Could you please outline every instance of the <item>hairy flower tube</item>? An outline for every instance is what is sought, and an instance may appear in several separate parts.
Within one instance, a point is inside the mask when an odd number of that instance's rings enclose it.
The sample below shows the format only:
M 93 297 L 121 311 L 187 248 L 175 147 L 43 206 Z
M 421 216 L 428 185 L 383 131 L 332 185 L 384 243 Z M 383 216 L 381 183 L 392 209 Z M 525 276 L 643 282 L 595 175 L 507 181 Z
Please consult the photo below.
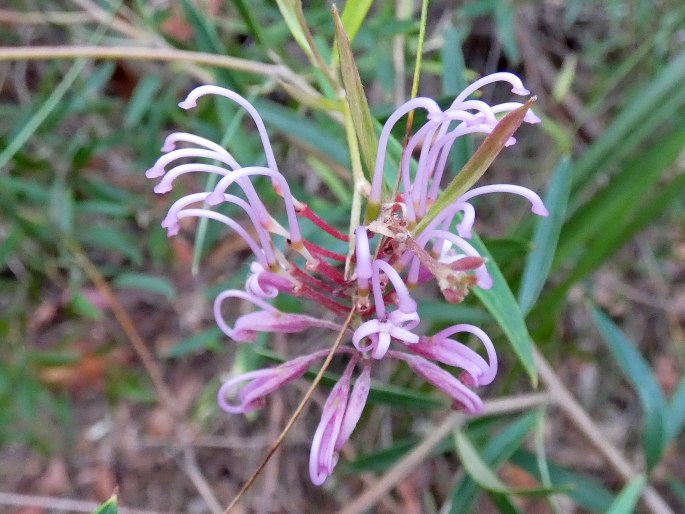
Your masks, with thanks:
M 519 78 L 503 71 L 479 79 L 459 94 L 445 111 L 429 98 L 414 98 L 398 108 L 388 119 L 380 134 L 377 157 L 367 198 L 367 223 L 357 225 L 348 236 L 329 224 L 304 202 L 294 197 L 286 176 L 279 170 L 263 120 L 255 108 L 239 94 L 216 86 L 199 86 L 179 106 L 190 110 L 206 95 L 219 95 L 241 106 L 253 121 L 262 144 L 263 156 L 260 162 L 240 163 L 232 152 L 207 139 L 179 131 L 168 136 L 162 148 L 163 154 L 145 174 L 159 180 L 154 190 L 161 195 L 170 192 L 179 178 L 208 173 L 217 176 L 211 189 L 187 194 L 174 202 L 161 224 L 171 237 L 185 230 L 189 219 L 206 218 L 221 223 L 243 240 L 253 259 L 244 289 L 223 291 L 214 301 L 214 316 L 221 331 L 238 343 L 252 343 L 260 332 L 291 334 L 314 330 L 341 332 L 344 320 L 353 310 L 352 323 L 346 328 L 335 358 L 347 362 L 339 379 L 330 392 L 312 441 L 309 469 L 312 482 L 320 486 L 333 471 L 340 451 L 361 418 L 369 392 L 373 368 L 388 360 L 400 361 L 450 398 L 454 408 L 477 414 L 484 404 L 474 389 L 492 383 L 497 373 L 498 361 L 493 342 L 479 327 L 460 323 L 429 335 L 421 322 L 421 305 L 413 296 L 416 285 L 434 282 L 447 302 L 461 303 L 473 287 L 488 289 L 493 283 L 486 261 L 469 241 L 472 235 L 478 197 L 493 193 L 515 194 L 527 200 L 533 213 L 544 217 L 548 213 L 538 194 L 524 187 L 509 184 L 474 187 L 444 207 L 418 233 L 416 229 L 440 194 L 451 148 L 457 139 L 468 134 L 490 134 L 498 125 L 500 116 L 523 105 L 515 101 L 492 105 L 470 96 L 483 87 L 499 82 L 506 84 L 514 95 L 529 95 Z M 261 407 L 268 395 L 303 375 L 312 365 L 330 352 L 325 348 L 288 360 L 276 367 L 251 371 L 230 378 L 218 390 L 218 405 L 228 413 L 246 413 Z M 427 121 L 410 136 L 401 155 L 399 189 L 388 198 L 383 186 L 388 143 L 394 126 L 415 108 L 427 111 Z M 280 311 L 272 303 L 281 294 L 310 302 L 312 309 L 305 314 Z M 324 245 L 333 238 L 349 244 L 349 255 L 340 254 Z M 267 206 L 260 192 L 271 187 L 279 199 L 275 208 Z M 253 305 L 255 310 L 229 321 L 241 301 Z M 310 224 L 315 236 L 303 237 L 302 223 Z M 530 124 L 540 121 L 530 110 L 522 120 Z M 466 344 L 466 336 L 479 341 L 482 349 Z M 442 366 L 461 369 L 458 376 Z M 512 136 L 505 144 L 516 143 Z

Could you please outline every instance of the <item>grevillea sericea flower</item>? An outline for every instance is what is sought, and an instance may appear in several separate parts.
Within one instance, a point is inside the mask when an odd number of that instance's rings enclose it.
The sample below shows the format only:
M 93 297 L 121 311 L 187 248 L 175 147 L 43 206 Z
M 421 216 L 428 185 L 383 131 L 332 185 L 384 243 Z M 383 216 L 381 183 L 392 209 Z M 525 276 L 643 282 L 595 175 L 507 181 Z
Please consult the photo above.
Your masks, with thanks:
M 359 226 L 348 237 L 324 221 L 303 202 L 295 198 L 283 173 L 279 170 L 263 121 L 254 107 L 237 93 L 215 86 L 197 86 L 179 106 L 191 110 L 204 95 L 220 95 L 240 105 L 254 121 L 261 140 L 265 163 L 239 163 L 230 151 L 200 136 L 178 132 L 168 136 L 162 148 L 163 154 L 145 175 L 161 179 L 153 190 L 161 194 L 171 191 L 176 179 L 184 174 L 207 173 L 218 176 L 212 190 L 189 194 L 173 203 L 162 223 L 170 237 L 179 232 L 183 218 L 207 218 L 220 222 L 244 240 L 254 258 L 243 290 L 224 290 L 214 301 L 214 313 L 219 329 L 236 342 L 251 343 L 260 332 L 299 333 L 309 329 L 330 330 L 332 338 L 343 329 L 341 321 L 354 309 L 353 324 L 344 332 L 345 342 L 335 352 L 348 364 L 328 397 L 313 438 L 310 457 L 311 482 L 320 486 L 334 470 L 340 449 L 350 437 L 361 416 L 369 393 L 373 364 L 389 359 L 402 361 L 418 375 L 451 397 L 453 407 L 472 414 L 481 411 L 483 403 L 474 390 L 493 381 L 499 367 L 494 346 L 485 332 L 470 324 L 458 324 L 426 336 L 412 286 L 434 280 L 448 303 L 461 303 L 471 287 L 489 288 L 493 285 L 486 261 L 470 243 L 476 213 L 473 201 L 483 194 L 506 192 L 524 197 L 536 215 L 548 215 L 539 195 L 526 188 L 511 184 L 482 186 L 469 190 L 439 212 L 418 234 L 412 232 L 439 196 L 449 153 L 456 139 L 467 134 L 490 134 L 498 123 L 498 114 L 515 110 L 523 104 L 513 102 L 491 105 L 468 97 L 481 88 L 495 82 L 507 83 L 514 95 L 529 95 L 518 77 L 510 73 L 495 73 L 473 83 L 457 96 L 446 111 L 429 98 L 416 98 L 402 105 L 387 120 L 380 135 L 377 158 L 367 199 L 370 210 L 379 212 L 377 219 Z M 324 348 L 311 354 L 295 357 L 276 367 L 248 372 L 225 381 L 218 393 L 218 405 L 228 413 L 246 413 L 261 407 L 269 394 L 303 375 L 314 363 L 325 358 L 329 350 Z M 408 139 L 399 165 L 400 185 L 397 195 L 384 204 L 381 198 L 387 146 L 391 131 L 401 118 L 414 109 L 427 110 L 427 121 Z M 282 312 L 272 305 L 271 300 L 281 294 L 302 298 L 320 306 L 310 315 Z M 259 177 L 267 177 L 280 199 L 279 222 L 261 199 L 253 181 Z M 222 309 L 225 302 L 249 302 L 256 309 L 228 323 Z M 328 236 L 352 244 L 350 258 L 318 245 Z M 303 238 L 299 223 L 311 223 L 322 233 L 315 241 Z M 212 208 L 225 203 L 234 205 L 244 214 L 232 218 Z M 467 333 L 481 341 L 482 353 L 458 340 Z M 536 123 L 540 120 L 528 110 L 523 122 Z M 441 364 L 463 370 L 458 377 L 446 370 Z M 419 149 L 415 168 L 412 172 L 412 160 Z M 515 144 L 513 136 L 506 144 Z

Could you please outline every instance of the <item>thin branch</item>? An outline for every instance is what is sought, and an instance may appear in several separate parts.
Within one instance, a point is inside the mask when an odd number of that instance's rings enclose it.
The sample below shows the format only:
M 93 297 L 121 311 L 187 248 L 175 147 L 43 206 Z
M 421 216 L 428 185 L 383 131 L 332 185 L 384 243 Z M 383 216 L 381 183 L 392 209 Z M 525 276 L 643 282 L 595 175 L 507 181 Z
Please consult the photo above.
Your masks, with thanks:
M 452 413 L 439 425 L 417 446 L 407 454 L 377 482 L 337 513 L 339 514 L 359 514 L 371 508 L 388 492 L 420 465 L 435 448 L 453 431 L 461 426 L 467 421 L 481 417 L 525 410 L 547 403 L 550 399 L 547 394 L 537 393 L 512 397 L 507 397 L 486 401 L 483 411 L 475 416 L 467 416 L 460 412 Z
M 18 47 L 0 47 L 0 61 L 41 60 L 88 58 L 107 60 L 136 60 L 170 62 L 189 62 L 261 75 L 286 79 L 288 75 L 287 69 L 280 65 L 268 64 L 235 57 L 199 52 L 166 48 L 126 46 L 22 46 Z
M 249 489 L 276 451 L 280 446 L 296 421 L 302 413 L 331 362 L 345 335 L 347 329 L 351 322 L 355 312 L 354 307 L 350 311 L 342 327 L 324 362 L 305 395 L 271 448 L 254 473 L 250 477 L 237 494 L 225 510 L 223 514 L 229 514 L 245 493 Z
M 14 25 L 27 25 L 50 24 L 63 25 L 82 24 L 94 20 L 89 14 L 81 12 L 64 12 L 60 11 L 34 12 L 24 12 L 7 9 L 0 9 L 0 23 Z
M 541 353 L 534 347 L 534 359 L 541 380 L 544 384 L 555 402 L 566 417 L 579 431 L 600 455 L 602 455 L 612 469 L 627 483 L 639 474 L 625 458 L 622 454 L 601 432 L 580 404 L 576 401 Z M 672 510 L 665 501 L 652 486 L 648 485 L 643 489 L 642 496 L 645 504 L 653 514 L 673 514 Z

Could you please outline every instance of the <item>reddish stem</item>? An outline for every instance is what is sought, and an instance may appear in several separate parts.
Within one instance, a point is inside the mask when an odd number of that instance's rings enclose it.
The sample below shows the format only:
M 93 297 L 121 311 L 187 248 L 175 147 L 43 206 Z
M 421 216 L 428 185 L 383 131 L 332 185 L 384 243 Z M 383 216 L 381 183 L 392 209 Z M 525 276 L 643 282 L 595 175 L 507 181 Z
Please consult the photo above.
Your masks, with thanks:
M 302 204 L 297 210 L 297 214 L 309 220 L 327 233 L 336 238 L 345 242 L 349 241 L 349 236 L 340 232 L 328 224 L 311 210 L 306 204 Z
M 305 297 L 327 308 L 333 312 L 340 315 L 346 315 L 349 313 L 350 307 L 338 303 L 332 300 L 315 289 L 311 288 L 306 284 L 303 284 L 302 288 L 296 292 L 297 295 Z
M 325 257 L 336 261 L 343 262 L 347 259 L 345 256 L 328 250 L 312 243 L 303 240 L 304 245 L 311 253 Z
M 311 265 L 311 271 L 318 273 L 326 278 L 339 285 L 343 285 L 346 284 L 344 277 L 340 271 L 329 264 L 325 261 L 318 259 L 315 267 Z M 309 265 L 306 266 L 309 268 Z

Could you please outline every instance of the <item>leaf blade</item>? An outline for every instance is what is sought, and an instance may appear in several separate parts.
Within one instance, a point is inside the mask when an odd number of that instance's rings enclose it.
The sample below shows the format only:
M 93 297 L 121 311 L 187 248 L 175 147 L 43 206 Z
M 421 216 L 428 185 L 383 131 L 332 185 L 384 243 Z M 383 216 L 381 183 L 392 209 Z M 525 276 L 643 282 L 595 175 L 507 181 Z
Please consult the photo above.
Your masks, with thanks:
M 365 175 L 368 179 L 375 165 L 377 150 L 377 141 L 374 129 L 374 123 L 355 61 L 348 36 L 336 8 L 332 9 L 335 29 L 335 34 L 341 66 L 341 75 L 351 116 L 364 163 L 366 168 Z
M 642 439 L 646 462 L 650 470 L 659 460 L 667 442 L 668 426 L 668 416 L 666 402 L 662 391 L 655 379 L 650 367 L 636 348 L 628 340 L 619 328 L 601 311 L 593 306 L 591 312 L 594 323 L 625 377 L 633 386 L 637 393 L 640 400 L 644 415 Z
M 555 252 L 563 224 L 571 187 L 570 159 L 562 156 L 552 176 L 548 192 L 545 198 L 545 204 L 549 212 L 549 216 L 540 218 L 537 222 L 532 241 L 534 247 L 526 260 L 518 296 L 518 302 L 521 310 L 524 314 L 528 313 L 535 303 L 543 287 L 551 268 Z

